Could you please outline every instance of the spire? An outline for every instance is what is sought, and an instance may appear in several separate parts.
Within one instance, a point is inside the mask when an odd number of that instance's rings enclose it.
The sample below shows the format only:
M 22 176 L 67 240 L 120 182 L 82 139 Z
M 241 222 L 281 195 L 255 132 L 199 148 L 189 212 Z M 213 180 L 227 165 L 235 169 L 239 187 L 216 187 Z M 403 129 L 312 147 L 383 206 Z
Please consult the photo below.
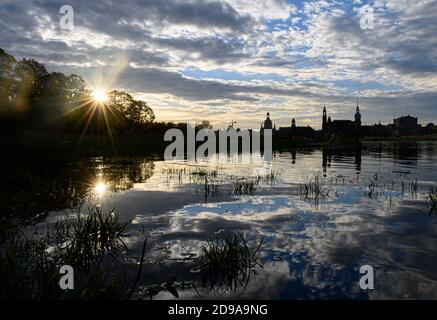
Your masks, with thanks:
M 272 129 L 273 124 L 270 118 L 270 114 L 271 113 L 267 112 L 267 116 L 265 121 L 264 122 L 264 129 Z
M 357 105 L 355 117 L 355 124 L 357 127 L 361 127 L 361 116 L 359 108 L 359 99 L 357 96 Z
M 323 107 L 322 124 L 322 130 L 324 133 L 327 129 L 327 115 L 326 106 L 324 103 Z

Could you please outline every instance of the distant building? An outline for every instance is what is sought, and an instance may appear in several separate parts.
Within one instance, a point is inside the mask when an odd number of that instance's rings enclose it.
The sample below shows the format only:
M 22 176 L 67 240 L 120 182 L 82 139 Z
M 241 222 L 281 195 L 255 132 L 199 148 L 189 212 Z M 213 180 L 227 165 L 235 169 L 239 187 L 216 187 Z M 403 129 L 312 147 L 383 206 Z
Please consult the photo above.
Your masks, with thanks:
M 309 125 L 304 127 L 300 127 L 296 125 L 296 120 L 293 118 L 291 122 L 291 127 L 280 127 L 279 130 L 275 131 L 275 136 L 281 138 L 308 138 L 313 137 L 316 133 L 316 131 L 312 128 Z
M 437 131 L 437 127 L 432 123 L 428 123 L 426 127 L 426 134 L 435 134 Z
M 357 106 L 355 115 L 355 119 L 354 124 L 356 128 L 360 128 L 361 126 L 361 116 L 359 108 L 359 102 L 357 97 Z
M 324 105 L 323 109 L 322 124 L 322 130 L 323 132 L 327 132 L 328 121 L 327 116 L 326 106 Z M 331 118 L 329 118 L 329 123 L 331 122 Z
M 334 120 L 328 127 L 328 133 L 338 134 L 339 133 L 350 133 L 354 131 L 355 127 L 355 125 L 353 121 L 349 120 Z
M 327 119 L 327 113 L 326 106 L 323 107 L 322 124 L 322 132 L 325 134 L 359 134 L 362 125 L 361 120 L 361 116 L 359 106 L 359 102 L 357 98 L 357 103 L 356 112 L 354 117 L 354 121 L 350 120 L 332 120 L 330 116 Z
M 397 135 L 407 135 L 416 134 L 420 132 L 421 127 L 418 123 L 418 118 L 413 117 L 409 115 L 405 116 L 401 116 L 400 118 L 394 119 L 394 133 Z
M 293 118 L 291 121 L 291 127 L 280 127 L 278 130 L 270 118 L 270 113 L 267 113 L 267 116 L 265 120 L 261 125 L 261 133 L 265 129 L 272 129 L 273 137 L 282 139 L 305 138 L 311 138 L 316 135 L 316 131 L 308 125 L 308 126 L 304 127 L 300 127 L 296 125 L 296 120 Z
M 265 129 L 272 129 L 274 138 L 279 138 L 284 140 L 289 139 L 301 138 L 306 139 L 323 139 L 335 135 L 369 137 L 384 137 L 396 135 L 416 135 L 437 134 L 437 126 L 432 123 L 430 123 L 423 127 L 418 124 L 418 119 L 409 115 L 394 119 L 392 124 L 384 125 L 380 123 L 372 125 L 363 125 L 360 110 L 359 102 L 357 98 L 356 113 L 355 111 L 354 120 L 349 120 L 341 119 L 333 120 L 328 114 L 326 105 L 323 106 L 322 123 L 322 130 L 317 131 L 309 126 L 298 126 L 295 118 L 291 118 L 291 127 L 281 127 L 277 130 L 270 117 L 270 113 L 268 113 L 266 118 L 261 125 L 261 132 Z
M 270 114 L 271 113 L 267 112 L 266 119 L 262 125 L 261 124 L 261 129 L 273 129 L 273 124 L 271 119 L 270 118 Z

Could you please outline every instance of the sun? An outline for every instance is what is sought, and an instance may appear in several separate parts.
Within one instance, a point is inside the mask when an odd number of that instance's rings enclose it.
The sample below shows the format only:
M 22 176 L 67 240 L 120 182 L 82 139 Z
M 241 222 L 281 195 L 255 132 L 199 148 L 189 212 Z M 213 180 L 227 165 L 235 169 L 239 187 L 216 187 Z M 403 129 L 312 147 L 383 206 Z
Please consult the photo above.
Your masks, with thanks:
M 105 182 L 101 181 L 100 181 L 96 183 L 94 187 L 94 192 L 96 196 L 103 196 L 105 193 L 107 189 Z
M 100 90 L 93 90 L 91 95 L 96 102 L 101 103 L 105 103 L 108 98 L 107 94 L 104 91 Z

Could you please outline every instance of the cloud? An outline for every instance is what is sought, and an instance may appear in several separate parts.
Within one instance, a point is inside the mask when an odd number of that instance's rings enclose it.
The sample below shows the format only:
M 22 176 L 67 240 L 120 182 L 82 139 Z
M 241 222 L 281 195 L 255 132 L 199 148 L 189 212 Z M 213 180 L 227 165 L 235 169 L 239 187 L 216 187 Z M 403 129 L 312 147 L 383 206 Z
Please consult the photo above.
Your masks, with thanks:
M 284 0 L 264 0 L 255 2 L 246 0 L 132 0 L 124 2 L 109 0 L 96 2 L 80 0 L 74 2 L 75 16 L 75 28 L 72 32 L 59 29 L 59 9 L 63 2 L 56 0 L 4 0 L 0 5 L 0 47 L 18 58 L 32 57 L 46 64 L 50 70 L 82 74 L 91 79 L 97 73 L 109 73 L 121 57 L 129 61 L 128 68 L 118 77 L 117 86 L 142 97 L 172 115 L 203 113 L 202 117 L 207 118 L 209 112 L 223 127 L 225 117 L 246 117 L 242 122 L 254 126 L 268 109 L 277 112 L 278 122 L 288 123 L 288 112 L 298 113 L 298 119 L 319 127 L 318 109 L 322 103 L 329 103 L 331 112 L 338 117 L 348 117 L 356 96 L 362 97 L 364 123 L 371 123 L 381 119 L 387 123 L 399 111 L 415 114 L 430 121 L 437 121 L 434 98 L 436 94 L 437 72 L 437 38 L 434 34 L 437 27 L 437 2 L 425 0 L 412 4 L 410 0 L 348 1 L 315 0 L 291 3 Z M 376 27 L 372 30 L 361 30 L 358 13 L 361 7 L 368 4 L 374 8 Z M 185 70 L 200 70 L 189 77 L 183 75 Z M 206 77 L 211 70 L 218 70 L 212 80 Z M 224 114 L 216 117 L 221 109 Z

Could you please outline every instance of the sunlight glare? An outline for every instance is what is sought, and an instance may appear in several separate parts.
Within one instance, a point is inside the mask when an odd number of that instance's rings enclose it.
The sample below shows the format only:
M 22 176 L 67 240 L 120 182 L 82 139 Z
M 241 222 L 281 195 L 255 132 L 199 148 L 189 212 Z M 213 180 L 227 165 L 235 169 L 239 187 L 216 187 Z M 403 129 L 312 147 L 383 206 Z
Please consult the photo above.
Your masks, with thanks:
M 97 196 L 101 196 L 105 193 L 107 188 L 105 183 L 103 182 L 99 182 L 95 185 L 94 190 L 94 191 Z
M 95 90 L 92 92 L 92 96 L 96 102 L 103 103 L 108 99 L 107 95 L 104 91 L 100 90 Z

